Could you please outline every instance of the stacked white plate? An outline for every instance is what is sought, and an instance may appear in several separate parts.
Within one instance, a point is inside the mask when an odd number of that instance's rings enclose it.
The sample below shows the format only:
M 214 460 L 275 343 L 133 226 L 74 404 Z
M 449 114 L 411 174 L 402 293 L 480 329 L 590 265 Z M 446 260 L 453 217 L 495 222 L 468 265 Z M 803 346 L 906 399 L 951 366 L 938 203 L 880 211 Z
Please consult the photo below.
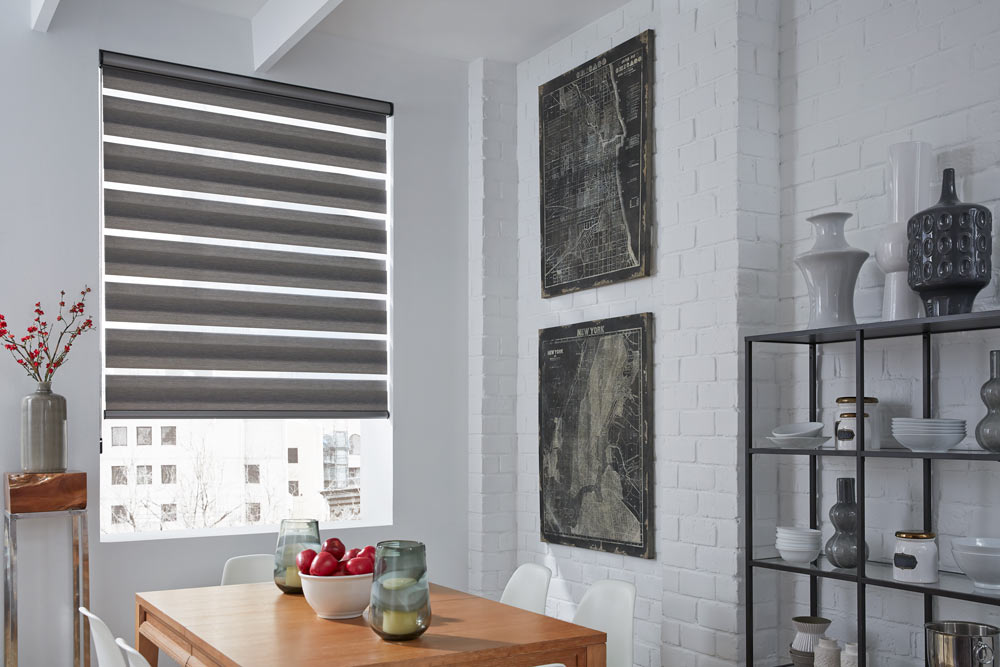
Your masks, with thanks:
M 820 436 L 823 425 L 822 422 L 802 422 L 778 426 L 772 432 L 772 436 L 767 438 L 771 443 L 780 448 L 816 448 L 829 439 L 829 436 Z
M 820 551 L 821 533 L 818 529 L 778 526 L 776 530 L 776 547 L 782 559 L 790 563 L 799 564 L 805 564 L 814 561 L 818 556 Z
M 966 437 L 966 420 L 955 419 L 893 418 L 891 426 L 893 437 L 901 444 L 912 451 L 921 452 L 943 452 L 958 444 Z

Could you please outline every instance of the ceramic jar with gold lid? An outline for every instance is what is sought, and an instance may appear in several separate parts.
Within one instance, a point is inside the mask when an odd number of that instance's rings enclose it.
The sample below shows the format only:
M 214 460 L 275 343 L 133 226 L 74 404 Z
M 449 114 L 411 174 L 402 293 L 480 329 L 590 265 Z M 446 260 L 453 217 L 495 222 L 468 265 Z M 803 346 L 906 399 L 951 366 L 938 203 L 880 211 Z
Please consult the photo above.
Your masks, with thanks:
M 893 559 L 893 580 L 911 583 L 938 583 L 938 549 L 935 533 L 926 531 L 896 531 L 896 543 Z
M 865 433 L 865 450 L 877 450 L 881 448 L 881 417 L 878 398 L 868 396 L 864 397 L 864 410 L 858 410 L 856 401 L 854 396 L 843 396 L 836 399 L 835 422 L 839 420 L 843 413 L 856 413 L 860 412 L 867 413 L 869 428 Z

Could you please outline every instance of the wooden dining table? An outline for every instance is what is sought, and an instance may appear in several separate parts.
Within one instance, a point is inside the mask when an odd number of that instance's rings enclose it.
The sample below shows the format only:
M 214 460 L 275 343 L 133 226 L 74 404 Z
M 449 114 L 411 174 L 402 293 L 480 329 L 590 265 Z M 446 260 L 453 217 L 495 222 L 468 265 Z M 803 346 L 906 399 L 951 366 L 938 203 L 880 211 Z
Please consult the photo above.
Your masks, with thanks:
M 605 667 L 605 633 L 433 584 L 430 591 L 432 621 L 428 630 L 418 639 L 402 642 L 385 641 L 375 634 L 363 619 L 329 620 L 319 619 L 301 595 L 285 595 L 271 583 L 262 583 L 146 592 L 136 594 L 136 646 L 153 667 L 157 667 L 159 650 L 186 667 L 341 666 L 381 665 L 416 666 L 461 665 L 483 667 L 530 667 L 559 662 L 569 667 Z

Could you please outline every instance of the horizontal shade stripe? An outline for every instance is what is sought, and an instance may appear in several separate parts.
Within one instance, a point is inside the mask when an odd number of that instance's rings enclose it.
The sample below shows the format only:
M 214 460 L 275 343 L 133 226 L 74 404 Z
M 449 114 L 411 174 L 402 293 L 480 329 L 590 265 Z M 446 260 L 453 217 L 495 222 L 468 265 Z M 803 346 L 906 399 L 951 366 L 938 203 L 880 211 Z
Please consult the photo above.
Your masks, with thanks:
M 112 329 L 188 333 L 196 333 L 234 335 L 278 336 L 337 339 L 374 340 L 383 341 L 389 340 L 386 334 L 338 332 L 328 332 L 324 331 L 237 327 L 165 324 L 110 321 L 104 321 L 105 328 Z
M 315 255 L 152 240 L 105 236 L 105 273 L 123 276 L 139 276 L 157 278 L 310 288 L 317 289 L 386 293 L 386 261 L 355 258 L 329 258 Z
M 386 185 L 384 181 L 345 175 L 325 173 L 280 166 L 251 163 L 243 161 L 203 156 L 104 142 L 104 177 L 106 181 L 248 198 L 290 202 L 386 214 Z
M 104 203 L 106 228 L 284 244 L 379 253 L 385 253 L 387 246 L 386 223 L 381 220 L 286 210 L 181 197 L 106 189 Z
M 110 96 L 104 96 L 104 134 L 143 140 L 178 144 L 188 146 L 370 171 L 384 174 L 386 170 L 386 142 L 384 138 L 367 137 L 274 123 L 259 120 Z
M 229 291 L 258 292 L 282 295 L 312 296 L 328 298 L 387 300 L 387 295 L 383 293 L 371 293 L 303 288 L 263 285 L 240 284 L 205 281 L 155 278 L 136 276 L 121 276 L 113 274 L 106 274 L 104 278 L 106 282 L 113 282 L 140 285 L 152 285 L 196 289 L 209 289 Z
M 106 409 L 110 416 L 116 413 L 157 412 L 167 415 L 179 413 L 224 411 L 240 411 L 247 414 L 287 411 L 303 412 L 346 412 L 384 416 L 388 412 L 387 383 L 383 381 L 295 380 L 260 378 L 215 378 L 106 375 Z
M 105 308 L 107 320 L 182 325 L 219 326 L 385 334 L 387 330 L 386 302 L 379 300 L 317 297 L 254 292 L 143 285 L 108 282 L 105 286 Z
M 110 368 L 105 368 L 105 374 L 123 376 L 148 376 L 182 378 L 188 377 L 205 378 L 249 378 L 272 379 L 294 379 L 313 380 L 319 379 L 353 381 L 387 381 L 388 377 L 384 374 L 308 372 L 304 371 L 212 370 L 188 369 L 130 368 Z
M 106 364 L 107 368 L 258 371 L 279 372 L 369 374 L 387 374 L 386 341 L 367 340 L 188 333 L 106 329 Z
M 103 86 L 108 88 L 258 113 L 289 117 L 332 125 L 377 132 L 386 132 L 386 118 L 384 114 L 352 110 L 290 97 L 272 95 L 253 91 L 149 73 L 111 67 L 104 65 L 103 70 Z

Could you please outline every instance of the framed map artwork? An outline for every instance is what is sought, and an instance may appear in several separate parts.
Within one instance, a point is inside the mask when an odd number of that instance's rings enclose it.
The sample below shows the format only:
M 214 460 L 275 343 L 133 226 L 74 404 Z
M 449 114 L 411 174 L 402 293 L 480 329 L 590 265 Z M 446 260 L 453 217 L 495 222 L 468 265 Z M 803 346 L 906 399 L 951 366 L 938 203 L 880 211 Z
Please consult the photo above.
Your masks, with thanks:
M 541 259 L 542 297 L 549 297 L 650 275 L 650 244 L 652 173 L 652 31 L 647 31 L 539 87 Z
M 652 316 L 651 312 L 546 329 L 539 331 L 539 451 L 541 536 L 548 542 L 653 559 L 652 508 Z

